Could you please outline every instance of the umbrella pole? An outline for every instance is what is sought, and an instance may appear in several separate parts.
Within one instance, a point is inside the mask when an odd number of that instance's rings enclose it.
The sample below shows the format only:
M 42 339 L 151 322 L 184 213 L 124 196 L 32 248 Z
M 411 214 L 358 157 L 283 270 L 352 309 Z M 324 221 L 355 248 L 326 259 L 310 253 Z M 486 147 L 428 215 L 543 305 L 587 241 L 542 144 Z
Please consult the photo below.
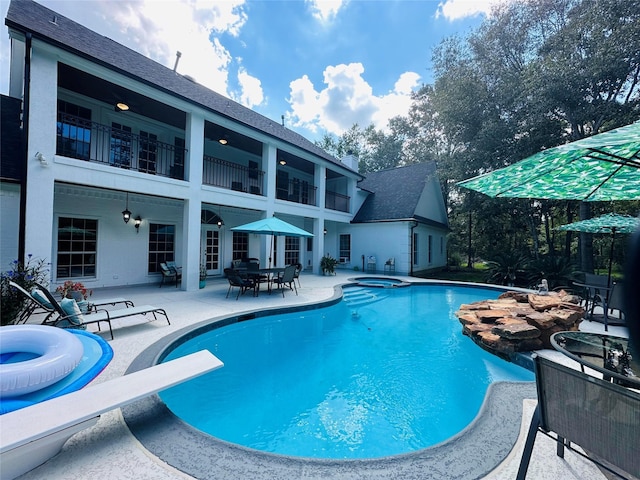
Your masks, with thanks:
M 613 228 L 612 231 L 612 237 L 610 250 L 610 254 L 608 270 L 608 280 L 607 289 L 608 287 L 607 296 L 607 300 L 609 299 L 608 298 L 611 286 L 612 263 L 614 249 L 615 233 L 615 228 Z

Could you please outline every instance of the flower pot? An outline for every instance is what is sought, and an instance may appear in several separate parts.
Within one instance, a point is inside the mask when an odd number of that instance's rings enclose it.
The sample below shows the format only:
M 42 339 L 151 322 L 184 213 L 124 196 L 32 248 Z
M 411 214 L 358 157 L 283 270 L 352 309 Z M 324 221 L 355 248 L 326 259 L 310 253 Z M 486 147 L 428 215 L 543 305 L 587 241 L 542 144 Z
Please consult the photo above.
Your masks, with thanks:
M 199 282 L 199 288 L 201 289 L 205 288 L 206 284 L 206 280 L 205 279 L 201 279 Z

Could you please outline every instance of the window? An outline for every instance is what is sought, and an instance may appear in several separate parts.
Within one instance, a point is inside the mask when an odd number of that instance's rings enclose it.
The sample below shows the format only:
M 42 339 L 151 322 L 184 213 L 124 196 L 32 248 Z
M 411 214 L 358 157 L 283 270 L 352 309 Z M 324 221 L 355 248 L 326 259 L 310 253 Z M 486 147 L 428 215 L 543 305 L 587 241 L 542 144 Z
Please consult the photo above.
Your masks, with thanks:
M 149 244 L 148 269 L 148 273 L 160 273 L 159 263 L 175 260 L 175 225 L 150 223 Z
M 57 279 L 96 277 L 97 230 L 97 220 L 79 218 L 59 217 L 58 221 L 57 260 Z
M 428 264 L 431 264 L 432 262 L 433 250 L 433 237 L 432 235 L 428 235 Z
M 56 154 L 83 160 L 90 160 L 91 127 L 91 110 L 62 100 L 58 100 Z
M 299 263 L 300 237 L 285 236 L 285 265 L 295 264 Z
M 339 261 L 342 263 L 350 263 L 350 234 L 341 234 L 339 238 Z
M 414 232 L 413 237 L 413 264 L 417 266 L 419 262 L 418 259 L 419 250 L 418 245 L 418 234 Z
M 243 260 L 248 258 L 248 245 L 249 237 L 248 233 L 242 232 L 233 232 L 233 238 L 232 242 L 233 246 L 232 260 Z
M 139 172 L 155 174 L 156 170 L 157 150 L 158 145 L 157 142 L 157 135 L 143 131 L 140 131 Z
M 112 124 L 110 144 L 110 157 L 109 161 L 111 165 L 120 167 L 129 168 L 131 163 L 131 157 L 132 129 L 128 126 L 113 122 Z

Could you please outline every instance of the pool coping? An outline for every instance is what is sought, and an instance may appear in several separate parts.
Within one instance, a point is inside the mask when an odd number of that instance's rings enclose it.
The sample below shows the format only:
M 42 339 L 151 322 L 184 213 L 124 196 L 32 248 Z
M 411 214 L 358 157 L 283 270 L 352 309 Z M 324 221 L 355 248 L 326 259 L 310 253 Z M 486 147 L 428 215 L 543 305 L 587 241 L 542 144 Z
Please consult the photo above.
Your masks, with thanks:
M 180 471 L 199 479 L 275 479 L 336 477 L 350 479 L 385 479 L 399 477 L 406 479 L 474 479 L 484 477 L 504 460 L 515 445 L 520 430 L 524 399 L 537 399 L 534 382 L 498 382 L 490 385 L 478 415 L 464 430 L 442 443 L 410 453 L 373 459 L 338 460 L 293 457 L 263 452 L 226 442 L 204 433 L 187 424 L 173 414 L 156 394 L 122 408 L 122 415 L 131 432 L 149 452 Z M 204 321 L 177 331 L 153 344 L 134 359 L 126 373 L 130 373 L 151 366 L 168 353 L 167 347 L 180 339 L 189 339 L 203 329 L 217 328 L 233 323 L 277 313 L 319 308 L 339 302 L 342 297 L 342 287 L 352 283 L 335 286 L 333 298 L 325 301 L 291 307 L 261 310 L 240 315 L 228 315 Z

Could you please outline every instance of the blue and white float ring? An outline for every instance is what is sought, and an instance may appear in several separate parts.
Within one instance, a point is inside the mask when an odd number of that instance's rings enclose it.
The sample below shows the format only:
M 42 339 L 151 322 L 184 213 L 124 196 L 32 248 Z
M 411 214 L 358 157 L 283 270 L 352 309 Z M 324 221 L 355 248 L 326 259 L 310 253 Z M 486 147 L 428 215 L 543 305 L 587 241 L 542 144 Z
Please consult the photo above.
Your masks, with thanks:
M 22 395 L 39 390 L 53 384 L 70 374 L 76 367 L 82 359 L 84 351 L 82 343 L 76 336 L 61 328 L 37 325 L 16 325 L 0 327 L 0 354 L 25 353 L 38 355 L 38 357 L 23 361 L 0 363 L 0 397 L 12 397 Z

